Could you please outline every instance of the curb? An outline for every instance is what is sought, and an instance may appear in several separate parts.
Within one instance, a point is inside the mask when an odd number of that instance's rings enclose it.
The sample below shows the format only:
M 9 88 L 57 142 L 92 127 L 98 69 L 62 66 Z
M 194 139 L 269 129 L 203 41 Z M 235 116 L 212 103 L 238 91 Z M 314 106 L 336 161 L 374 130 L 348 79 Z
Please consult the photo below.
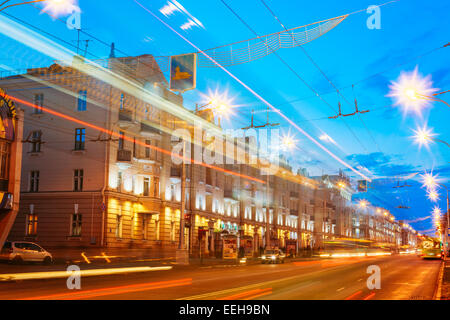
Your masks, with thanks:
M 446 260 L 442 260 L 439 273 L 438 279 L 438 283 L 433 296 L 433 300 L 441 300 L 442 296 L 442 289 L 443 277 L 445 265 Z

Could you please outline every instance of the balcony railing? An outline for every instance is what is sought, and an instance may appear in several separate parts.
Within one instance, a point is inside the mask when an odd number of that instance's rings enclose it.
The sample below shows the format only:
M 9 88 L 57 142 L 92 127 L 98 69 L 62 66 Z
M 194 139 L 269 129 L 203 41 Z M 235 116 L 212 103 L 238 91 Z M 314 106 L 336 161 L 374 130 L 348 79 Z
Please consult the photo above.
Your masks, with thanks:
M 298 210 L 290 210 L 290 215 L 297 216 L 298 216 Z
M 298 199 L 299 197 L 299 192 L 291 191 L 290 193 L 290 197 L 293 198 Z
M 119 110 L 119 122 L 126 123 L 132 123 L 133 121 L 133 112 L 130 110 L 123 109 Z
M 161 135 L 161 131 L 158 129 L 150 125 L 143 123 L 141 123 L 141 128 L 140 130 L 142 135 L 151 135 L 149 136 L 157 135 Z
M 118 150 L 117 155 L 117 162 L 131 162 L 132 158 L 132 152 L 129 150 Z
M 174 177 L 181 178 L 181 168 L 177 167 L 171 167 L 170 174 L 171 177 Z

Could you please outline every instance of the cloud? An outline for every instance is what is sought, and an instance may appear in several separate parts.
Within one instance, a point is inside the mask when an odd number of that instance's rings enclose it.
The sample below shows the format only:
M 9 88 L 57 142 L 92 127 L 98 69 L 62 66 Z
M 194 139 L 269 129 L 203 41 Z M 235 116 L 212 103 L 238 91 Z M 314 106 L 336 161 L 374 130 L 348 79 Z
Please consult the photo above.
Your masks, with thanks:
M 188 17 L 188 21 L 183 24 L 182 24 L 180 28 L 185 31 L 192 29 L 193 27 L 197 27 L 205 29 L 201 21 L 199 20 L 195 17 L 178 2 L 175 0 L 169 0 L 166 5 L 162 7 L 159 11 L 166 17 L 168 18 L 173 15 L 174 15 L 178 12 L 182 13 L 183 14 Z
M 405 164 L 393 163 L 403 160 L 399 155 L 387 155 L 381 152 L 374 152 L 376 153 L 364 154 L 353 154 L 346 157 L 347 159 L 365 167 L 365 168 L 371 172 L 376 176 L 385 178 L 402 175 L 410 174 L 418 170 L 417 167 L 410 164 Z
M 169 1 L 168 3 L 159 10 L 164 16 L 168 17 L 176 13 L 177 12 L 181 12 L 181 10 L 171 2 Z
M 418 218 L 413 220 L 405 220 L 406 223 L 415 223 L 427 220 L 431 218 L 432 218 L 431 214 L 430 216 Z

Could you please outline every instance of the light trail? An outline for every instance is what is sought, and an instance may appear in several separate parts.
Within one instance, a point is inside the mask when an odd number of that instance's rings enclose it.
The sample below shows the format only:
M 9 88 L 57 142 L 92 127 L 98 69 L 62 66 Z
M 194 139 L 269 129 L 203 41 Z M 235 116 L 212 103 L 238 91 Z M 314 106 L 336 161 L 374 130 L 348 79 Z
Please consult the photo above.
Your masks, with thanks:
M 183 286 L 192 285 L 192 278 L 187 278 L 185 279 L 174 280 L 166 281 L 145 283 L 98 289 L 79 291 L 81 292 L 75 292 L 33 297 L 22 299 L 19 300 L 77 300 L 93 298 L 103 296 L 112 295 L 116 295 L 146 291 L 167 288 Z
M 71 275 L 71 272 L 63 271 L 50 271 L 46 272 L 17 273 L 7 274 L 0 274 L 0 282 L 20 281 L 27 280 L 55 279 L 66 278 Z M 99 269 L 81 270 L 79 273 L 81 277 L 101 276 L 108 275 L 114 275 L 128 273 L 135 273 L 157 271 L 163 271 L 172 269 L 172 267 L 169 266 L 165 267 L 139 267 L 117 268 Z
M 185 157 L 162 148 L 157 147 L 152 145 L 148 145 L 141 141 L 129 137 L 90 123 L 59 112 L 53 110 L 45 107 L 41 107 L 29 102 L 15 97 L 10 95 L 5 95 L 10 99 L 24 105 L 32 108 L 41 110 L 47 113 L 75 123 L 83 125 L 90 128 L 107 134 L 114 137 L 118 138 L 122 138 L 127 141 L 138 144 L 147 148 L 153 149 L 160 152 L 177 158 L 181 160 L 185 163 L 191 163 L 216 170 L 225 173 L 240 177 L 246 179 L 264 184 L 267 182 L 247 175 L 242 174 L 212 165 L 193 159 Z
M 346 167 L 366 180 L 371 182 L 372 180 L 343 160 L 329 150 L 300 127 L 285 115 L 281 111 L 277 109 L 271 104 L 245 83 L 227 69 L 221 65 L 198 47 L 177 31 L 138 1 L 134 0 L 136 4 L 137 4 L 146 11 L 172 31 L 189 44 L 227 74 L 246 89 L 264 104 L 270 108 L 276 113 L 284 119 L 312 142 L 324 151 L 334 159 Z

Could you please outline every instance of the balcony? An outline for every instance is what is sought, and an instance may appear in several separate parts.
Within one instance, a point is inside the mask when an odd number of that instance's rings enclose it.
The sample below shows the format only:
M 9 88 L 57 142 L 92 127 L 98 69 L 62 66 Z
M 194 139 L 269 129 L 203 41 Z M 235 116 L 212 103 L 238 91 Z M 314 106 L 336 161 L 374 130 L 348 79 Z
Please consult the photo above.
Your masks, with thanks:
M 293 199 L 299 199 L 299 192 L 291 191 L 290 194 L 290 198 Z
M 117 155 L 117 162 L 131 162 L 132 158 L 132 152 L 129 150 L 118 150 Z
M 298 216 L 298 210 L 290 210 L 290 215 L 294 216 Z
M 155 127 L 157 125 L 154 126 L 143 123 L 141 123 L 140 134 L 145 137 L 154 138 L 152 139 L 157 139 L 161 138 L 161 131 Z
M 177 167 L 171 167 L 170 173 L 170 177 L 173 178 L 181 178 L 181 168 Z
M 232 200 L 236 200 L 237 201 L 239 200 L 237 196 L 238 195 L 235 195 L 232 189 L 225 189 L 224 192 L 224 198 Z
M 122 109 L 120 110 L 119 111 L 119 115 L 118 122 L 119 126 L 125 128 L 130 126 L 134 124 L 133 117 L 133 112 L 130 110 Z

